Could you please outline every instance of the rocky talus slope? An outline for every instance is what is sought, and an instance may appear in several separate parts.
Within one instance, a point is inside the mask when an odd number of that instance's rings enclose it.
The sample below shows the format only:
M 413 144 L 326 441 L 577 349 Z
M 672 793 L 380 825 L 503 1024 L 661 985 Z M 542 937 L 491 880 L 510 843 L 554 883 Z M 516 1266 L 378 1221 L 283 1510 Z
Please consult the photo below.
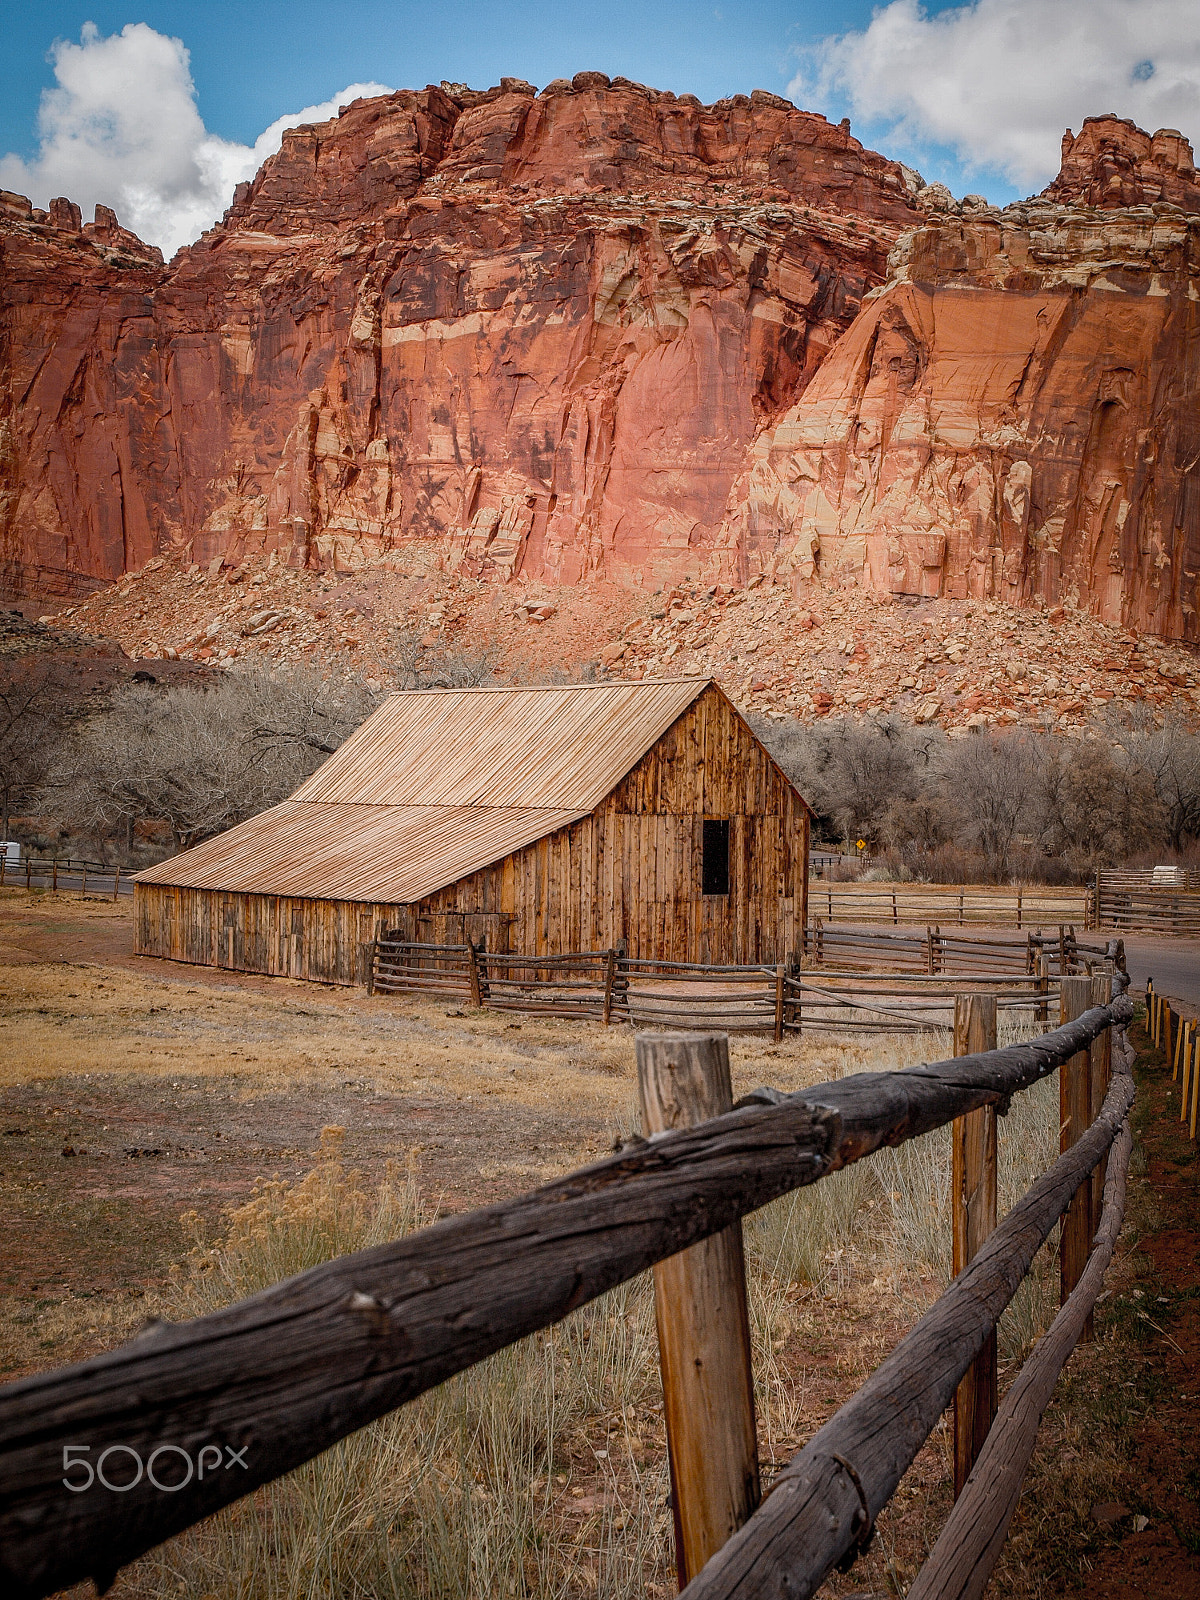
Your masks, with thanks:
M 277 556 L 234 567 L 184 570 L 162 558 L 65 612 L 58 624 L 114 637 L 144 665 L 179 656 L 217 665 L 307 666 L 361 675 L 372 688 L 388 688 L 422 644 L 432 662 L 476 656 L 485 645 L 498 677 L 550 681 L 569 668 L 626 679 L 699 673 L 715 675 L 745 710 L 778 718 L 887 713 L 964 732 L 972 728 L 1037 725 L 1072 733 L 1112 711 L 1126 717 L 1200 716 L 1200 674 L 1193 650 L 1108 626 L 1069 606 L 1038 613 L 993 601 L 945 600 L 906 603 L 859 589 L 806 585 L 799 599 L 784 582 L 755 577 L 743 588 L 685 582 L 656 594 L 518 579 L 504 586 L 460 573 L 416 579 L 386 555 L 342 576 L 289 569 Z
M 1071 605 L 1116 627 L 1194 641 L 1200 534 L 1197 319 L 1200 189 L 1186 140 L 1101 116 L 1064 141 L 1063 171 L 1042 197 L 1001 212 L 949 193 L 861 146 L 848 131 L 761 91 L 709 105 L 593 72 L 542 89 L 511 79 L 484 93 L 449 84 L 357 103 L 326 124 L 293 130 L 216 227 L 166 266 L 105 213 L 86 227 L 66 200 L 42 214 L 16 196 L 0 197 L 0 562 L 13 590 L 72 598 L 163 556 L 183 565 L 280 559 L 300 573 L 367 573 L 382 561 L 409 583 L 586 584 L 600 607 L 685 582 L 736 588 L 758 575 L 804 601 L 814 583 L 830 609 L 845 590 L 1016 607 Z

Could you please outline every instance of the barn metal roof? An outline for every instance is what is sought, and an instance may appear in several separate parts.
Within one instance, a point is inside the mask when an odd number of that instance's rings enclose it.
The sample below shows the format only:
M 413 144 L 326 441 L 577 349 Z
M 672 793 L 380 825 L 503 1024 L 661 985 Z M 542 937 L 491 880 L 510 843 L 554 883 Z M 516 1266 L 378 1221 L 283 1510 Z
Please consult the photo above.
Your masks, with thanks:
M 387 700 L 288 800 L 189 851 L 138 874 L 135 881 L 229 891 L 400 903 L 415 901 L 590 813 L 711 682 L 706 677 L 637 683 L 404 692 Z

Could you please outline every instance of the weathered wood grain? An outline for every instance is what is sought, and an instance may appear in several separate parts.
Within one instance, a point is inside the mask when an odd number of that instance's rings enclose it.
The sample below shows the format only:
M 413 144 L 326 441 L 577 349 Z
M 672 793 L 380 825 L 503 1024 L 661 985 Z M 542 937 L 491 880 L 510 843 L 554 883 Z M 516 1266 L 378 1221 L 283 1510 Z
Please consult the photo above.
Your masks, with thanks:
M 1065 1151 L 1073 1145 L 1092 1121 L 1090 1053 L 1085 1049 L 1069 1059 L 1060 1071 L 1060 1150 Z M 1074 1198 L 1063 1222 L 1060 1241 L 1060 1303 L 1064 1305 L 1081 1277 L 1091 1245 L 1091 1197 L 1089 1181 Z M 1060 1013 L 1062 1022 L 1066 1023 L 1083 1014 L 1092 1005 L 1092 979 L 1075 976 L 1063 979 L 1060 991 Z M 1090 1327 L 1083 1336 L 1090 1338 Z
M 759 1502 L 759 1473 L 742 1228 L 740 1218 L 723 1230 L 654 1266 L 655 1305 L 674 1511 L 677 1571 L 681 1588 L 747 1519 Z M 732 1104 L 727 1036 L 723 1034 L 640 1034 L 636 1045 L 643 1126 L 650 1135 L 692 1126 L 729 1112 Z
M 997 1139 L 995 1107 L 985 1106 L 954 1120 L 952 1127 L 952 1240 L 954 1276 L 958 1276 L 974 1257 L 997 1223 Z M 997 1398 L 997 1344 L 995 1329 L 959 1384 L 954 1403 L 954 1496 L 960 1494 L 994 1418 Z M 954 1054 L 964 1055 L 996 1048 L 998 1007 L 993 996 L 973 994 L 956 997 L 954 1013 Z
M 999 1225 L 973 1261 L 855 1395 L 777 1477 L 760 1509 L 683 1591 L 690 1600 L 808 1600 L 835 1565 L 864 1547 L 876 1518 L 951 1399 L 958 1382 L 979 1351 L 1061 1213 L 1125 1120 L 1134 1092 L 1130 1078 L 1115 1078 L 1103 1109 L 1090 1130 L 1039 1179 Z
M 774 1199 L 886 1144 L 898 1144 L 981 1105 L 999 1104 L 1052 1071 L 1111 1022 L 1128 1022 L 1133 1008 L 1123 997 L 1032 1043 L 889 1074 L 865 1074 L 786 1097 L 771 1092 L 709 1123 L 636 1146 L 518 1199 L 448 1219 L 407 1238 L 322 1265 L 222 1311 L 184 1325 L 153 1325 L 138 1339 L 94 1360 L 0 1387 L 0 1590 L 17 1600 L 45 1595 L 91 1575 L 103 1584 L 121 1565 L 205 1515 L 314 1456 L 369 1421 Z M 146 1453 L 164 1443 L 189 1451 L 245 1449 L 245 1470 L 214 1472 L 177 1494 L 160 1493 L 145 1481 L 123 1494 L 74 1494 L 62 1483 L 64 1446 L 87 1446 L 96 1455 L 117 1442 Z M 951 1377 L 950 1392 L 975 1352 L 973 1348 Z
M 1102 1213 L 1091 1256 L 1080 1282 L 1046 1334 L 1040 1339 L 1009 1390 L 967 1484 L 908 1594 L 908 1600 L 981 1600 L 1011 1523 L 1042 1418 L 1063 1365 L 1077 1342 L 1098 1296 L 1123 1223 L 1127 1173 L 1133 1138 L 1126 1119 L 1114 1142 L 1108 1166 Z

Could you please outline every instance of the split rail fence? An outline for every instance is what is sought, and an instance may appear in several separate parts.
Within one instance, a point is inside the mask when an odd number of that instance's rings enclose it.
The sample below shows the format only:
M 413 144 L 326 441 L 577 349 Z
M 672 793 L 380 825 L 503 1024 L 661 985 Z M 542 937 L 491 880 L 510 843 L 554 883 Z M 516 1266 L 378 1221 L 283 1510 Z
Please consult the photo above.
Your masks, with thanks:
M 367 947 L 366 978 L 368 993 L 440 995 L 479 1007 L 661 1028 L 709 1028 L 771 1035 L 776 1039 L 808 1029 L 870 1033 L 950 1030 L 954 996 L 966 987 L 991 989 L 1001 1009 L 1022 1009 L 1046 1026 L 1062 976 L 1088 971 L 1106 961 L 1125 966 L 1121 940 L 1104 947 L 1080 945 L 1072 930 L 1060 930 L 1057 939 L 1015 941 L 954 939 L 929 929 L 926 938 L 825 931 L 816 945 L 825 962 L 818 971 L 792 965 L 725 966 L 634 959 L 615 949 L 537 957 L 491 953 L 481 946 L 423 944 L 385 936 Z
M 808 898 L 809 915 L 830 922 L 920 924 L 935 922 L 940 925 L 997 924 L 1023 927 L 1070 922 L 1089 927 L 1089 889 L 1083 886 L 1073 887 L 1026 886 L 1015 887 L 853 882 L 810 882 Z
M 122 882 L 122 867 L 69 858 L 25 856 L 21 862 L 11 862 L 0 850 L 0 888 L 7 887 L 66 889 L 79 889 L 82 894 L 106 895 L 116 900 L 119 893 L 132 893 L 132 883 L 128 877 Z
M 1147 1027 L 1154 1045 L 1163 1050 L 1166 1059 L 1172 1067 L 1172 1083 L 1178 1083 L 1180 1096 L 1180 1121 L 1184 1124 L 1191 1139 L 1196 1140 L 1198 1111 L 1200 1107 L 1200 1021 L 1181 1016 L 1169 998 L 1156 992 L 1151 979 L 1147 985 Z
M 911 1592 L 924 1600 L 980 1595 L 1005 1535 L 1042 1412 L 1062 1362 L 1086 1327 L 1122 1218 L 1133 1087 L 1120 1037 L 1133 1009 L 1108 976 L 1063 981 L 1062 1026 L 1029 1042 L 994 1050 L 996 1008 L 987 995 L 964 996 L 956 1015 L 955 1058 L 896 1072 L 861 1074 L 790 1095 L 762 1089 L 731 1107 L 725 1035 L 640 1035 L 637 1046 L 644 1125 L 651 1136 L 539 1190 L 316 1267 L 217 1313 L 184 1324 L 153 1324 L 131 1343 L 86 1362 L 0 1387 L 0 1589 L 14 1600 L 36 1600 L 91 1577 L 102 1592 L 123 1564 L 452 1376 L 654 1266 L 679 1565 L 689 1600 L 813 1594 L 836 1564 L 849 1565 L 870 1540 L 875 1521 L 941 1414 L 954 1402 L 958 1505 Z M 759 1497 L 740 1224 L 746 1214 L 873 1152 L 952 1123 L 957 1278 L 861 1388 L 783 1469 L 765 1500 Z M 1001 1222 L 995 1219 L 996 1117 L 1009 1099 L 1059 1069 L 1063 1153 Z M 996 1323 L 1061 1217 L 1062 1311 L 1036 1348 L 993 1425 Z
M 1091 927 L 1153 931 L 1176 936 L 1200 936 L 1200 872 L 1188 869 L 1150 870 L 1144 871 L 1103 870 L 1097 873 L 1090 892 Z

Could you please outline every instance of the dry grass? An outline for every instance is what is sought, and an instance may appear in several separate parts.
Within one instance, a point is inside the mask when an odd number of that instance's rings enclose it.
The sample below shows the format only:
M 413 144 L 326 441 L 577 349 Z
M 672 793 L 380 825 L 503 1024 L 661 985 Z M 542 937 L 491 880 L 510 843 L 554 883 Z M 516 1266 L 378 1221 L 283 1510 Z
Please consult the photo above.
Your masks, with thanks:
M 430 1600 L 485 1593 L 531 1600 L 594 1595 L 611 1599 L 669 1592 L 671 1550 L 652 1296 L 644 1277 L 608 1295 L 547 1332 L 509 1348 L 165 1547 L 127 1578 L 136 1592 L 261 1600 L 311 1600 L 315 1595 Z M 745 1225 L 760 1446 L 768 1476 L 833 1408 L 802 1362 L 837 1329 L 843 1336 L 886 1296 L 911 1321 L 941 1285 L 948 1261 L 948 1140 L 937 1134 L 870 1159 L 762 1210 Z M 340 1130 L 328 1130 L 317 1167 L 299 1183 L 266 1182 L 211 1240 L 193 1217 L 193 1249 L 166 1294 L 163 1311 L 173 1318 L 200 1314 L 338 1254 L 405 1234 L 432 1219 L 411 1171 L 393 1167 L 374 1190 L 342 1165 Z M 812 1081 L 833 1069 L 846 1072 L 921 1053 L 912 1040 L 874 1047 L 741 1048 L 737 1074 L 745 1080 L 768 1062 Z M 1044 1093 L 1005 1145 L 1007 1187 L 1025 1188 L 1058 1108 Z M 893 1327 L 856 1328 L 853 1352 L 843 1347 L 844 1387 L 855 1387 L 892 1341 Z M 945 1473 L 945 1444 L 937 1441 L 934 1471 Z M 627 1132 L 634 1119 L 627 1104 L 618 1119 Z M 894 1549 L 883 1557 L 899 1573 L 903 1565 Z
M 672 1587 L 666 1469 L 651 1296 L 641 1280 L 461 1376 L 147 1558 L 120 1581 L 120 1593 L 307 1600 L 328 1596 L 438 1597 L 485 1593 L 532 1599 L 669 1593 Z M 360 1141 L 372 1095 L 394 1095 L 398 1106 L 442 1107 L 463 1126 L 479 1125 L 486 1102 L 507 1131 L 526 1107 L 566 1133 L 552 1160 L 531 1141 L 498 1140 L 460 1180 L 455 1204 L 471 1203 L 475 1183 L 516 1193 L 594 1155 L 598 1144 L 636 1128 L 634 1050 L 629 1030 L 472 1012 L 453 1003 L 391 999 L 128 959 L 90 959 L 71 930 L 128 937 L 128 907 L 45 895 L 16 905 L 0 895 L 0 1089 L 37 1086 L 71 1113 L 66 1086 L 82 1077 L 112 1085 L 169 1115 L 232 1084 L 250 1122 L 333 1086 L 351 1087 Z M 763 1210 L 745 1223 L 760 1440 L 766 1478 L 846 1399 L 941 1289 L 949 1269 L 948 1136 L 944 1131 L 876 1156 Z M 414 1176 L 421 1132 L 399 1118 L 389 1152 L 414 1157 L 371 1183 L 346 1170 L 335 1142 L 326 1145 L 312 1173 L 292 1183 L 269 1181 L 206 1233 L 194 1219 L 191 1252 L 158 1303 L 82 1292 L 20 1308 L 22 1349 L 43 1365 L 83 1330 L 100 1346 L 118 1342 L 147 1311 L 191 1316 L 336 1254 L 410 1231 L 433 1213 Z M 789 1091 L 857 1072 L 889 1070 L 947 1054 L 945 1034 L 847 1040 L 830 1036 L 730 1041 L 735 1096 L 764 1083 Z M 948 1444 L 939 1428 L 883 1517 L 874 1551 L 833 1592 L 906 1583 L 945 1512 Z M 1018 1098 L 1000 1133 L 1002 1203 L 1009 1203 L 1050 1160 L 1057 1143 L 1057 1100 L 1053 1084 Z M 1013 1358 L 1048 1322 L 1054 1301 L 1051 1255 L 1002 1325 L 1002 1353 Z M 424 1158 L 427 1187 L 443 1181 L 436 1160 Z

